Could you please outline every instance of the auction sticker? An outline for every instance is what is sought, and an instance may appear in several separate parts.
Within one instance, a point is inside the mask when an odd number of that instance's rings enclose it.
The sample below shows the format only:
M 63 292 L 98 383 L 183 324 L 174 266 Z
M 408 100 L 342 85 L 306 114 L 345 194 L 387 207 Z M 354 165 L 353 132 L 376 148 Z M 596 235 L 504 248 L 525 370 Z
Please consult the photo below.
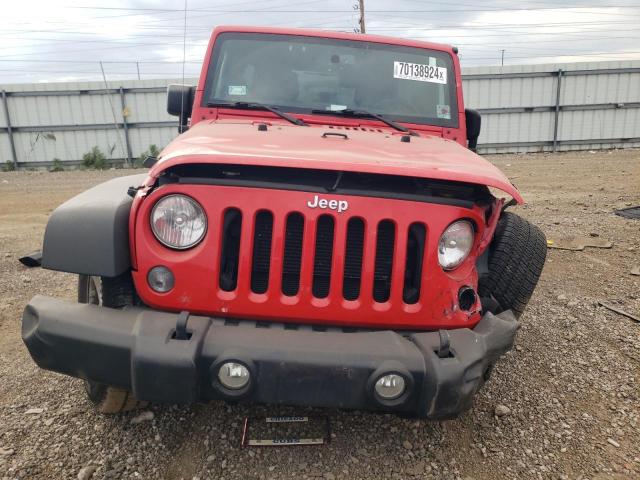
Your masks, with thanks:
M 246 95 L 247 91 L 247 87 L 244 85 L 229 85 L 228 88 L 228 95 Z
M 394 61 L 394 78 L 419 81 L 443 84 L 447 84 L 447 72 L 446 68 L 429 65 L 420 64 L 405 62 Z

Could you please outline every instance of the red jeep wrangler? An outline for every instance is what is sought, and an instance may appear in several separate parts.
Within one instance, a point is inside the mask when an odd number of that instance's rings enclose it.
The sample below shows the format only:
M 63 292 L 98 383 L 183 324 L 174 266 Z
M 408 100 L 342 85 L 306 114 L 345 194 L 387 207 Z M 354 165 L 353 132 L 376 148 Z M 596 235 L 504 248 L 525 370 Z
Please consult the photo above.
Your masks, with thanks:
M 455 47 L 375 36 L 310 30 L 224 27 L 213 32 L 197 87 L 171 86 L 168 91 L 168 112 L 179 116 L 180 134 L 150 165 L 149 173 L 110 180 L 73 198 L 54 211 L 46 228 L 42 260 L 44 268 L 79 274 L 78 304 L 36 295 L 24 310 L 22 329 L 23 339 L 38 366 L 84 379 L 89 397 L 103 413 L 125 411 L 140 401 L 184 403 L 215 399 L 386 411 L 437 419 L 451 418 L 470 407 L 475 392 L 483 385 L 497 359 L 512 347 L 520 316 L 535 287 L 545 261 L 546 243 L 542 231 L 504 208 L 522 200 L 517 190 L 499 170 L 473 152 L 480 129 L 479 113 L 464 108 L 460 67 Z M 490 188 L 512 196 L 510 203 L 493 195 Z

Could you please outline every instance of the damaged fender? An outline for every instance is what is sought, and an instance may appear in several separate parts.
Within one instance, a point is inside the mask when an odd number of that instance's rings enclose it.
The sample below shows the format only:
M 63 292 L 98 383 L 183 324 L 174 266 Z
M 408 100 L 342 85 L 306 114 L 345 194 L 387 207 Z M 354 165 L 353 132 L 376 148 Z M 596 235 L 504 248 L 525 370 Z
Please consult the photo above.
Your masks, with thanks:
M 144 182 L 146 175 L 142 174 L 117 178 L 98 185 L 72 198 L 54 210 L 47 224 L 44 239 L 42 258 L 42 266 L 48 269 L 79 274 L 109 277 L 114 277 L 130 269 L 128 225 L 132 199 L 127 192 L 129 187 L 137 187 Z

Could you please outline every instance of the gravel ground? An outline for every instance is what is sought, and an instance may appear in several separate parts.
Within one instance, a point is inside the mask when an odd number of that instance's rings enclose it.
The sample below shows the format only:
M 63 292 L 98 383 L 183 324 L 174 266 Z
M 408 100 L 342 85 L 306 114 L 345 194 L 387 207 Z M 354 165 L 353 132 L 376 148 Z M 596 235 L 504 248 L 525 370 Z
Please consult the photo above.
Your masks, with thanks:
M 491 157 L 518 186 L 530 204 L 513 209 L 538 224 L 554 241 L 571 234 L 596 235 L 614 241 L 614 248 L 578 252 L 550 250 L 542 279 L 525 315 L 515 350 L 506 356 L 476 400 L 474 408 L 455 421 L 436 423 L 359 412 L 315 411 L 331 417 L 333 436 L 330 446 L 269 449 L 240 449 L 239 445 L 243 416 L 310 413 L 304 409 L 212 404 L 188 407 L 151 406 L 137 419 L 138 413 L 107 417 L 94 413 L 83 395 L 81 381 L 36 369 L 20 339 L 20 315 L 25 304 L 36 292 L 71 299 L 75 296 L 75 276 L 19 266 L 17 257 L 39 247 L 47 216 L 60 202 L 90 186 L 125 172 L 32 172 L 0 173 L 0 478 L 164 478 L 168 479 L 391 478 L 482 479 L 515 478 L 591 479 L 612 478 L 640 478 L 640 324 L 597 306 L 597 300 L 604 300 L 638 316 L 640 312 L 640 278 L 629 273 L 633 265 L 640 265 L 640 222 L 612 215 L 612 209 L 640 203 L 640 150 L 623 151 Z

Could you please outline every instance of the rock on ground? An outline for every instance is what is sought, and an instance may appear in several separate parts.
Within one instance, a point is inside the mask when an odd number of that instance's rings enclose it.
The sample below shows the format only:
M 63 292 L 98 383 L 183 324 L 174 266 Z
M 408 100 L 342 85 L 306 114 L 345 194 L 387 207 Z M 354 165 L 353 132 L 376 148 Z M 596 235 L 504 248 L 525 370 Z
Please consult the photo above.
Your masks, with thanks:
M 638 324 L 596 305 L 601 299 L 630 312 L 640 312 L 640 278 L 628 274 L 629 265 L 637 265 L 640 248 L 640 222 L 614 216 L 613 209 L 640 204 L 640 153 L 637 149 L 611 152 L 491 156 L 491 160 L 500 167 L 510 164 L 505 173 L 516 183 L 528 203 L 511 209 L 540 226 L 549 239 L 594 233 L 615 243 L 612 249 L 587 249 L 582 252 L 550 250 L 541 281 L 523 317 L 515 349 L 498 363 L 489 381 L 479 393 L 472 410 L 453 421 L 431 422 L 370 413 L 215 403 L 185 407 L 150 405 L 154 419 L 136 427 L 130 421 L 142 412 L 107 417 L 95 413 L 84 395 L 81 381 L 37 369 L 20 340 L 20 317 L 25 304 L 36 293 L 72 300 L 76 298 L 75 276 L 41 269 L 27 269 L 16 262 L 18 257 L 41 246 L 45 223 L 52 209 L 76 193 L 114 176 L 135 173 L 131 171 L 23 172 L 0 172 L 0 315 L 0 452 L 0 474 L 0 478 L 27 479 L 75 478 L 88 465 L 97 467 L 92 478 L 199 479 L 322 479 L 325 474 L 341 479 L 465 479 L 625 479 L 640 478 L 640 338 Z M 239 447 L 244 416 L 291 415 L 329 415 L 332 425 L 333 439 L 328 446 L 261 449 Z M 509 406 L 511 413 L 496 419 L 497 405 Z M 31 408 L 44 409 L 38 414 L 25 414 Z

